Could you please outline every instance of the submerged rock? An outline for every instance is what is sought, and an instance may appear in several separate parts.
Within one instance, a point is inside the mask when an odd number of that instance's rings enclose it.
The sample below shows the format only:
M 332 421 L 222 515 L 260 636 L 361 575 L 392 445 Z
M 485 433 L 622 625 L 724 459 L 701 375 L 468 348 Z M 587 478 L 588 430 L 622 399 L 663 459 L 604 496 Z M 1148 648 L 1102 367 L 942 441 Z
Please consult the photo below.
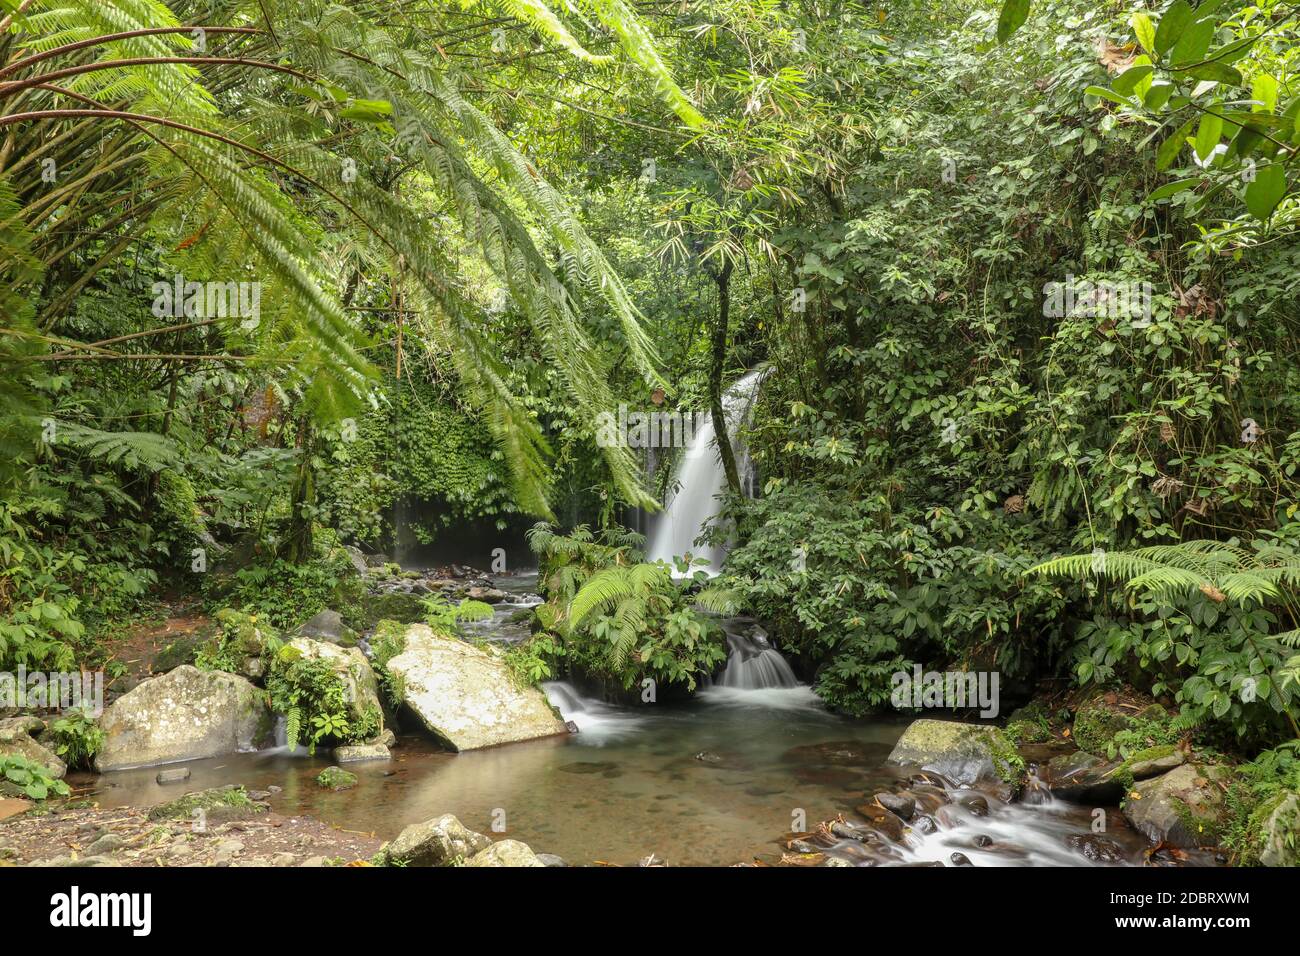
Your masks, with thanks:
M 346 790 L 356 786 L 358 779 L 356 775 L 335 766 L 324 768 L 315 780 L 319 786 L 336 792 Z
M 421 867 L 434 867 L 449 866 L 468 859 L 491 846 L 491 841 L 487 836 L 468 829 L 453 814 L 445 814 L 437 818 L 406 827 L 393 841 L 382 848 L 380 855 L 384 863 Z
M 406 629 L 404 651 L 389 661 L 388 670 L 402 679 L 406 703 L 430 731 L 458 751 L 569 733 L 539 688 L 520 686 L 500 653 L 486 651 L 465 642 L 435 634 L 428 625 L 415 624 Z
M 973 784 L 984 781 L 999 781 L 1016 785 L 1024 781 L 1024 764 L 1007 737 L 995 727 L 926 719 L 913 721 L 903 734 L 888 757 L 889 764 L 914 765 L 939 774 L 956 784 Z
M 163 675 L 143 682 L 106 709 L 100 722 L 106 738 L 94 761 L 97 769 L 102 772 L 211 757 L 251 750 L 270 742 L 271 720 L 263 694 L 244 678 L 218 671 L 204 671 L 185 664 Z

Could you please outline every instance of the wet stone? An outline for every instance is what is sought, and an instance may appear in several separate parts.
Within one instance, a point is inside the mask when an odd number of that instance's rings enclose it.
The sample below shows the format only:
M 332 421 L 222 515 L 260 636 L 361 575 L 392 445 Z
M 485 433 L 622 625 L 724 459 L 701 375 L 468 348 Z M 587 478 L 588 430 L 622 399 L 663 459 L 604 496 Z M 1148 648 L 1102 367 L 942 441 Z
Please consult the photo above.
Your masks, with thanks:
M 916 809 L 916 798 L 906 794 L 895 794 L 887 792 L 882 792 L 875 795 L 876 802 L 886 809 L 892 812 L 905 821 L 910 820 Z

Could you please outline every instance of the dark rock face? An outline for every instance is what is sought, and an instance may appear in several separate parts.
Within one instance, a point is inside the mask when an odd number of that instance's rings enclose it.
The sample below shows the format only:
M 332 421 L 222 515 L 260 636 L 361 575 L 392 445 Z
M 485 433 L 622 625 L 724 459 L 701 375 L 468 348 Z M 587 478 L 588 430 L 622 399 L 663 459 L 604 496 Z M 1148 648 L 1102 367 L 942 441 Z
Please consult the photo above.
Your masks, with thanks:
M 1046 782 L 1055 797 L 1075 802 L 1098 804 L 1116 804 L 1124 794 L 1122 783 L 1114 777 L 1121 764 L 1117 762 L 1108 762 L 1083 751 L 1072 753 L 1053 758 L 1046 766 Z

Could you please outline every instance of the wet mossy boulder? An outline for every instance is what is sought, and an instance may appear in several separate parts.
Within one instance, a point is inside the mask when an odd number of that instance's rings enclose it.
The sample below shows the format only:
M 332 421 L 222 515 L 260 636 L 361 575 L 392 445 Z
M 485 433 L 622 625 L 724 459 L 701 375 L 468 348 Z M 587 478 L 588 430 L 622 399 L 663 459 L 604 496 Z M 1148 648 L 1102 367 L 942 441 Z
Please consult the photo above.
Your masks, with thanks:
M 890 764 L 916 766 L 936 773 L 956 784 L 974 784 L 978 782 L 999 781 L 1017 788 L 1023 784 L 1026 772 L 1025 763 L 1004 733 L 995 727 L 929 719 L 922 719 L 913 722 L 903 733 L 887 759 Z
M 1211 765 L 1182 764 L 1169 772 L 1134 784 L 1122 806 L 1124 817 L 1153 843 L 1165 843 L 1182 847 L 1202 847 L 1217 845 L 1223 820 L 1224 799 L 1223 786 L 1231 776 L 1227 767 Z

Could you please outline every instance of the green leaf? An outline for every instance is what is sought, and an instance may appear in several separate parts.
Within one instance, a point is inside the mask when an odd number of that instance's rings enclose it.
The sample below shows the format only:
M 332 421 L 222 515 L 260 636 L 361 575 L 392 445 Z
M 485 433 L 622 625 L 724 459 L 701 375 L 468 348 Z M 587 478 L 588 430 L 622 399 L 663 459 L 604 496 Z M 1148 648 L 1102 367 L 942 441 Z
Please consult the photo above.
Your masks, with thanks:
M 1160 19 L 1154 38 L 1154 47 L 1157 54 L 1162 56 L 1172 48 L 1193 20 L 1192 7 L 1184 0 L 1176 0 Z
M 1244 82 L 1241 72 L 1220 62 L 1210 61 L 1187 70 L 1187 75 L 1197 79 L 1229 84 L 1235 86 L 1241 86 Z
M 1024 24 L 1030 11 L 1030 0 L 1004 0 L 997 27 L 997 37 L 999 43 L 1004 43 Z
M 378 123 L 385 122 L 392 116 L 393 110 L 392 103 L 384 100 L 354 100 L 350 105 L 341 110 L 339 114 L 341 118 L 367 123 Z
M 1155 28 L 1150 16 L 1141 11 L 1135 11 L 1131 16 L 1130 21 L 1140 45 L 1149 54 L 1155 54 Z
M 1223 127 L 1223 121 L 1221 117 L 1212 113 L 1207 113 L 1202 116 L 1196 135 L 1195 144 L 1196 154 L 1202 162 L 1206 161 L 1219 143 Z
M 1168 183 L 1151 192 L 1147 197 L 1148 201 L 1153 202 L 1169 198 L 1191 188 L 1201 181 L 1197 178 L 1189 178 Z
M 1132 94 L 1139 81 L 1151 75 L 1153 68 L 1150 64 L 1135 64 L 1114 79 L 1111 87 L 1122 96 L 1128 97 Z
M 1122 106 L 1132 107 L 1134 103 L 1108 88 L 1096 86 L 1089 86 L 1084 91 L 1086 95 L 1091 95 L 1099 97 L 1115 103 Z
M 1205 56 L 1213 39 L 1215 28 L 1214 22 L 1210 20 L 1200 20 L 1185 30 L 1174 45 L 1170 59 L 1171 63 L 1176 66 L 1182 66 L 1202 60 Z
M 1185 123 L 1174 133 L 1163 142 L 1157 151 L 1156 168 L 1161 171 L 1167 169 L 1174 162 L 1186 141 L 1196 120 L 1194 117 Z
M 1247 209 L 1254 217 L 1262 221 L 1268 219 L 1286 192 L 1286 179 L 1284 166 L 1279 163 L 1257 168 L 1254 180 L 1248 184 L 1245 194 Z

